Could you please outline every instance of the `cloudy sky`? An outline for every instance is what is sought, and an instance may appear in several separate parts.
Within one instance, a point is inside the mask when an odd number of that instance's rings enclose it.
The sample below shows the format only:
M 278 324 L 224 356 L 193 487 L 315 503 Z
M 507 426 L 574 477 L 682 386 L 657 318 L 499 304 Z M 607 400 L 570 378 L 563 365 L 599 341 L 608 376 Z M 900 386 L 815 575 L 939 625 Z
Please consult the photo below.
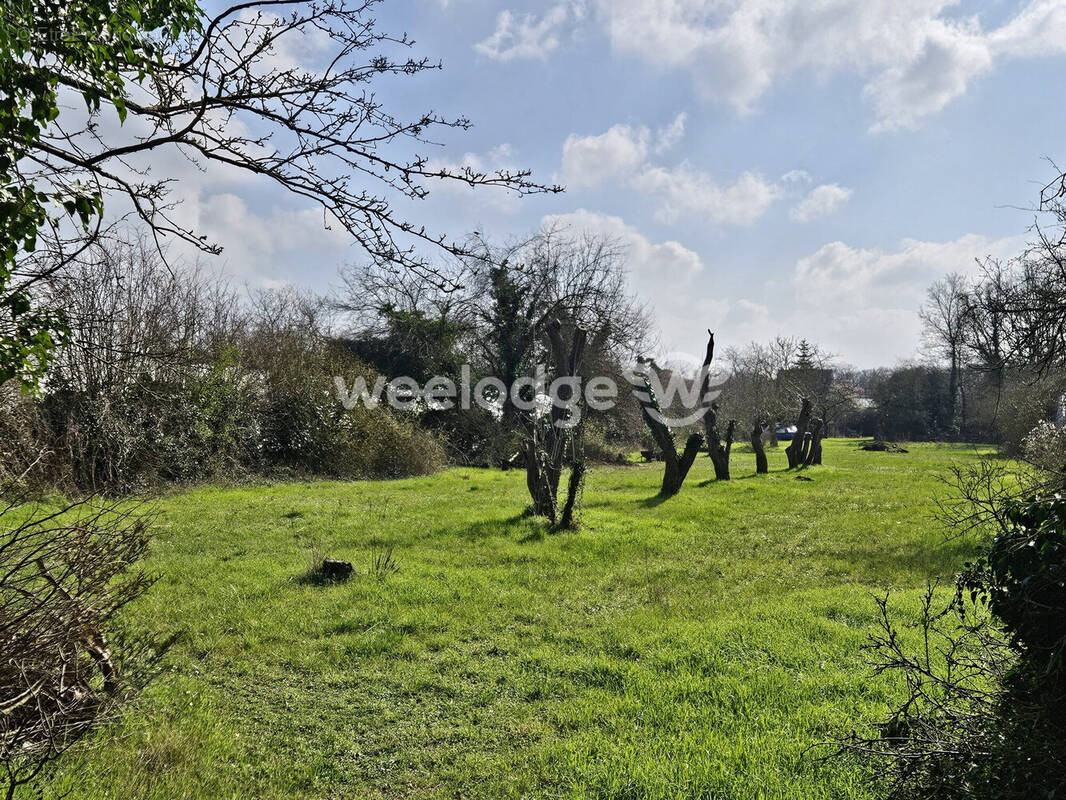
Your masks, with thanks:
M 402 116 L 428 110 L 470 117 L 476 127 L 420 151 L 441 163 L 532 168 L 537 179 L 566 185 L 565 194 L 520 199 L 496 190 L 438 187 L 417 209 L 419 223 L 455 235 L 474 229 L 500 237 L 528 232 L 548 220 L 617 237 L 627 245 L 633 288 L 654 307 L 665 349 L 692 350 L 708 326 L 728 345 L 785 334 L 811 338 L 855 366 L 889 365 L 913 355 L 918 343 L 917 310 L 928 283 L 949 271 L 974 272 L 976 258 L 1014 254 L 1024 240 L 1040 186 L 1054 175 L 1046 159 L 1066 162 L 1066 117 L 1061 75 L 1066 64 L 1066 0 L 943 2 L 939 0 L 558 0 L 386 0 L 378 13 L 381 28 L 412 35 L 416 53 L 444 61 L 443 71 L 381 82 L 378 95 Z M 226 248 L 221 258 L 229 274 L 252 285 L 290 283 L 322 289 L 335 284 L 339 265 L 362 257 L 339 233 L 323 231 L 321 213 L 255 182 L 203 175 L 182 180 L 183 211 Z

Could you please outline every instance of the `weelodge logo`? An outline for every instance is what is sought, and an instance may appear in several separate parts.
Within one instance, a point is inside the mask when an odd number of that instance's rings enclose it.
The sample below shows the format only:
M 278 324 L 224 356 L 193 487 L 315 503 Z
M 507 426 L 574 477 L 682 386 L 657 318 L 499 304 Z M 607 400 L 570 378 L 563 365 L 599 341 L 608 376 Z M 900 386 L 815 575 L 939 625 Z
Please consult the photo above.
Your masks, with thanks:
M 647 360 L 639 363 L 624 373 L 635 395 L 653 419 L 672 428 L 688 426 L 701 421 L 707 406 L 721 395 L 721 388 L 728 378 L 728 373 L 717 371 L 712 372 L 701 360 L 687 353 L 676 351 L 663 355 L 660 369 L 652 368 L 659 362 Z M 701 398 L 701 390 L 706 381 L 707 390 Z M 662 382 L 664 372 L 667 377 L 665 387 Z
M 557 378 L 548 384 L 544 365 L 538 366 L 533 375 L 520 377 L 508 388 L 500 378 L 489 376 L 472 383 L 472 368 L 467 363 L 460 368 L 459 382 L 445 376 L 434 376 L 422 384 L 409 377 L 398 377 L 388 381 L 379 376 L 371 387 L 362 375 L 349 382 L 342 376 L 334 376 L 335 395 L 347 411 L 361 404 L 372 409 L 384 402 L 396 410 L 415 411 L 423 407 L 432 410 L 481 408 L 499 416 L 507 398 L 519 410 L 541 415 L 556 407 L 566 411 L 555 423 L 558 427 L 572 427 L 580 422 L 584 407 L 603 412 L 614 408 L 619 399 L 618 385 L 612 376 L 598 376 L 587 379 L 578 376 Z M 707 373 L 700 360 L 683 353 L 669 353 L 663 359 L 668 377 L 665 387 L 658 371 L 645 364 L 636 364 L 622 372 L 641 402 L 649 402 L 649 386 L 659 403 L 661 411 L 649 410 L 659 420 L 674 428 L 697 422 L 703 415 L 700 388 Z M 710 385 L 718 388 L 724 381 L 724 376 L 712 373 Z M 716 390 L 707 392 L 706 402 L 717 397 L 721 391 Z M 687 413 L 672 417 L 669 412 L 679 407 Z

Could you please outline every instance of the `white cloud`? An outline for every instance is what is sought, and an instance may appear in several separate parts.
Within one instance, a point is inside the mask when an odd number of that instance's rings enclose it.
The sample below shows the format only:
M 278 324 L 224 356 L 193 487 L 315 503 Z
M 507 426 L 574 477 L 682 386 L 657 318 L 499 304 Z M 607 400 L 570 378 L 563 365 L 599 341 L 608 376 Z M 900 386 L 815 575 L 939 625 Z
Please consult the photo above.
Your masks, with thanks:
M 749 341 L 766 341 L 776 335 L 803 336 L 841 357 L 841 361 L 863 367 L 887 365 L 918 351 L 922 326 L 917 313 L 929 285 L 951 270 L 972 275 L 980 270 L 976 260 L 985 256 L 1004 257 L 1017 252 L 1023 246 L 1024 236 L 996 240 L 972 234 L 944 242 L 904 240 L 897 249 L 856 248 L 840 241 L 829 243 L 795 263 L 791 284 L 766 284 L 763 302 L 742 298 L 731 302 L 721 324 L 720 339 L 724 345 L 742 345 Z
M 977 270 L 976 260 L 986 256 L 1008 254 L 1017 249 L 1018 239 L 992 240 L 973 233 L 944 243 L 905 239 L 897 251 L 852 247 L 840 241 L 828 243 L 812 254 L 797 261 L 793 278 L 799 299 L 823 306 L 842 304 L 853 308 L 874 306 L 901 305 L 916 311 L 929 284 L 948 272 L 973 273 Z
M 294 265 L 313 266 L 330 275 L 346 259 L 352 244 L 351 236 L 332 218 L 325 218 L 321 209 L 310 207 L 302 209 L 273 208 L 262 211 L 253 210 L 242 197 L 230 192 L 210 194 L 196 192 L 185 195 L 176 216 L 198 234 L 203 234 L 224 249 L 218 260 L 228 274 L 258 285 L 268 285 L 273 281 L 287 281 Z M 188 246 L 181 246 L 182 254 L 192 261 L 198 255 Z
M 807 196 L 789 211 L 789 217 L 794 221 L 803 223 L 830 215 L 838 210 L 847 203 L 853 193 L 851 189 L 834 184 L 825 184 L 812 189 Z
M 564 141 L 560 173 L 555 177 L 572 189 L 593 188 L 610 179 L 622 178 L 634 172 L 644 161 L 648 152 L 650 134 L 646 128 L 637 128 L 618 123 L 601 135 L 580 137 L 572 134 Z
M 875 130 L 914 126 L 964 93 L 975 80 L 992 69 L 998 57 L 1031 58 L 1066 52 L 1066 0 L 1033 0 L 999 27 L 985 31 L 977 17 L 955 14 L 956 0 L 598 0 L 599 16 L 614 49 L 663 68 L 688 70 L 702 95 L 732 104 L 740 113 L 750 112 L 772 86 L 796 72 L 806 71 L 820 78 L 857 73 L 866 80 L 865 93 L 876 114 Z
M 865 93 L 872 99 L 878 121 L 873 127 L 874 131 L 916 127 L 923 118 L 938 112 L 967 91 L 969 82 L 992 69 L 992 54 L 987 42 L 981 37 L 947 26 L 934 26 L 928 33 L 922 47 L 907 63 L 887 68 L 874 77 L 866 86 Z
M 667 282 L 675 286 L 684 286 L 696 275 L 703 271 L 704 266 L 698 254 L 673 240 L 654 244 L 636 229 L 628 225 L 619 217 L 580 209 L 571 213 L 546 216 L 541 222 L 546 225 L 555 225 L 568 228 L 575 232 L 585 232 L 618 241 L 627 248 L 627 266 L 634 281 L 647 284 Z
M 572 189 L 591 189 L 611 180 L 620 181 L 640 193 L 656 199 L 660 203 L 654 214 L 658 221 L 671 224 L 688 215 L 725 225 L 751 225 L 783 194 L 779 187 L 756 173 L 744 172 L 732 183 L 724 184 L 686 162 L 669 169 L 651 164 L 648 160 L 649 151 L 662 152 L 682 138 L 684 132 L 685 114 L 679 114 L 671 123 L 652 134 L 648 128 L 617 124 L 603 134 L 581 137 L 571 134 L 564 143 L 560 171 L 555 178 Z
M 685 126 L 688 115 L 684 112 L 679 112 L 670 124 L 659 129 L 656 133 L 656 137 L 655 152 L 659 154 L 666 152 L 672 148 L 683 139 L 685 132 Z
M 632 184 L 638 191 L 658 198 L 661 204 L 654 217 L 661 222 L 672 223 L 685 216 L 708 219 L 718 224 L 744 226 L 755 223 L 781 195 L 781 190 L 756 173 L 745 172 L 733 183 L 724 185 L 715 182 L 708 174 L 683 164 L 669 170 L 659 167 L 647 167 L 632 179 Z
M 539 19 L 533 14 L 518 15 L 507 9 L 498 13 L 495 31 L 488 37 L 475 45 L 475 50 L 491 59 L 505 62 L 520 59 L 545 59 L 558 48 L 560 30 L 571 16 L 571 6 L 566 3 L 559 3 L 546 11 Z
M 806 170 L 795 169 L 789 171 L 782 175 L 780 179 L 782 183 L 794 185 L 803 184 L 808 184 L 812 181 L 812 177 Z

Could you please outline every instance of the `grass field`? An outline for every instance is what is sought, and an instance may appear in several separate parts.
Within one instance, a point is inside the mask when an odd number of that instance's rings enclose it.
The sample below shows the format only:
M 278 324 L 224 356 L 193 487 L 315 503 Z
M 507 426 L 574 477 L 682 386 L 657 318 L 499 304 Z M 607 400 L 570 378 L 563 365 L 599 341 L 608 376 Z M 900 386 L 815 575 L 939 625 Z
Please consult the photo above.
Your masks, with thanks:
M 871 677 L 860 648 L 876 619 L 870 593 L 891 586 L 911 611 L 929 576 L 951 574 L 973 551 L 974 543 L 946 542 L 930 515 L 950 463 L 974 458 L 973 447 L 914 445 L 909 454 L 863 453 L 853 441 L 831 441 L 811 483 L 784 472 L 755 477 L 751 453 L 736 454 L 733 482 L 714 483 L 709 459 L 701 456 L 680 495 L 663 503 L 655 498 L 662 465 L 594 469 L 588 479 L 581 531 L 553 535 L 520 514 L 528 501 L 522 474 L 463 469 L 397 482 L 297 483 L 240 488 L 200 488 L 163 500 L 149 567 L 161 580 L 129 614 L 132 627 L 185 635 L 167 657 L 167 669 L 116 727 L 119 738 L 67 754 L 46 788 L 72 798 L 664 798 L 869 798 L 858 766 L 807 748 L 882 716 L 895 688 Z M 301 581 L 314 549 L 356 563 L 357 574 L 346 584 L 323 586 Z M 372 558 L 392 546 L 399 572 L 373 575 Z M 770 466 L 780 468 L 784 454 L 773 452 Z

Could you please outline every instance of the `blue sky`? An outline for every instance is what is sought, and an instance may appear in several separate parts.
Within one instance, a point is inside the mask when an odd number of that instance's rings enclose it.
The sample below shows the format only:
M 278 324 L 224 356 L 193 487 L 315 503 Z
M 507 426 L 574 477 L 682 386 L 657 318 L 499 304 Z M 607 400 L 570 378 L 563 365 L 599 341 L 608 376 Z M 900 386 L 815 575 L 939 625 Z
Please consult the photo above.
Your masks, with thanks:
M 444 70 L 377 84 L 378 95 L 400 115 L 429 110 L 470 117 L 475 127 L 419 149 L 439 163 L 531 168 L 539 180 L 566 184 L 565 194 L 517 199 L 501 191 L 439 186 L 409 213 L 421 223 L 456 236 L 473 229 L 501 238 L 531 231 L 547 220 L 616 237 L 627 246 L 634 289 L 654 308 L 665 350 L 698 350 L 702 330 L 714 328 L 725 346 L 782 334 L 808 337 L 857 367 L 891 364 L 913 356 L 918 344 L 917 308 L 928 283 L 949 270 L 975 272 L 974 258 L 1018 252 L 1041 185 L 1054 175 L 1045 157 L 1066 163 L 1061 73 L 1066 62 L 1066 1 L 959 3 L 922 0 L 569 0 L 529 3 L 490 0 L 387 0 L 378 10 L 381 29 L 407 32 L 416 40 L 415 53 L 444 61 Z M 322 232 L 321 213 L 255 182 L 202 176 L 182 186 L 186 212 L 226 248 L 220 259 L 231 276 L 254 285 L 288 283 L 322 289 L 335 283 L 338 266 L 361 257 L 338 233 Z

